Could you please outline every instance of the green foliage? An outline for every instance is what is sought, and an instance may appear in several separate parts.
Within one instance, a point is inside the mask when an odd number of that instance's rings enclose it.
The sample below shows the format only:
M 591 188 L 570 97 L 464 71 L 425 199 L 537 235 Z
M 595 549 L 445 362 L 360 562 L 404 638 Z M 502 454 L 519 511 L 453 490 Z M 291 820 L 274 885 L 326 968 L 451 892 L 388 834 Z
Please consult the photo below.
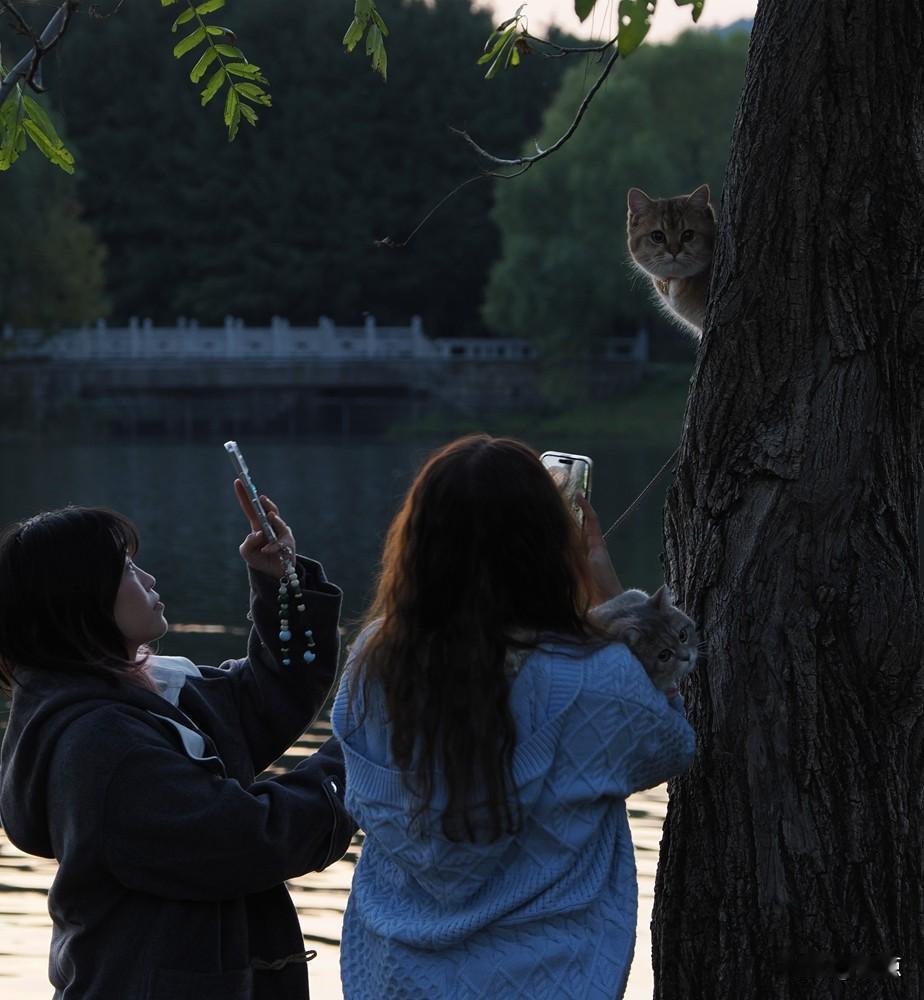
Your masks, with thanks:
M 17 84 L 0 107 L 0 171 L 8 171 L 27 147 L 27 137 L 48 160 L 66 173 L 74 174 L 74 159 L 59 136 L 51 119 L 42 107 Z M 0 67 L 0 79 L 4 73 Z
M 521 50 L 525 42 L 525 20 L 521 13 L 527 5 L 523 4 L 517 10 L 514 16 L 503 22 L 492 32 L 484 46 L 484 54 L 476 61 L 480 64 L 491 63 L 484 77 L 491 80 L 500 69 L 519 65 L 521 57 Z
M 618 48 L 620 57 L 625 58 L 637 49 L 649 30 L 651 17 L 654 13 L 656 5 L 656 0 L 620 0 L 618 10 L 619 29 L 618 36 Z
M 204 16 L 224 8 L 226 0 L 205 0 L 197 4 L 190 0 L 185 0 L 187 7 L 174 20 L 171 30 L 176 33 L 182 25 L 195 21 L 197 26 L 173 47 L 173 55 L 178 60 L 206 41 L 207 45 L 190 72 L 190 81 L 199 83 L 208 69 L 217 61 L 220 67 L 213 72 L 201 94 L 201 105 L 205 106 L 215 97 L 225 83 L 229 84 L 225 102 L 224 119 L 230 142 L 237 137 L 241 118 L 255 126 L 259 116 L 246 101 L 263 106 L 272 106 L 271 96 L 260 84 L 268 84 L 259 67 L 247 61 L 240 49 L 227 42 L 236 42 L 236 35 L 230 28 L 205 23 Z M 163 7 L 172 6 L 181 0 L 160 0 Z M 244 77 L 247 83 L 232 79 L 233 76 Z M 239 61 L 228 63 L 227 59 Z
M 693 8 L 691 13 L 693 22 L 698 22 L 704 6 L 705 0 L 675 0 L 675 5 L 679 7 L 688 5 L 692 5 Z
M 592 103 L 580 128 L 562 152 L 516 180 L 504 183 L 498 191 L 495 215 L 502 229 L 502 255 L 492 269 L 482 314 L 498 334 L 524 336 L 540 341 L 545 352 L 562 356 L 593 349 L 600 339 L 660 322 L 646 281 L 630 267 L 625 238 L 625 196 L 629 186 L 640 186 L 653 196 L 674 196 L 708 181 L 717 206 L 727 153 L 743 79 L 748 39 L 744 32 L 726 36 L 688 32 L 671 45 L 644 46 L 614 74 Z M 573 66 L 546 114 L 539 144 L 563 133 L 586 89 L 585 67 Z
M 574 0 L 575 12 L 581 21 L 584 21 L 591 13 L 596 3 L 596 0 Z
M 387 78 L 387 55 L 384 45 L 384 39 L 390 33 L 376 6 L 376 0 L 355 0 L 353 19 L 341 41 L 348 53 L 352 52 L 365 34 L 366 40 L 365 53 L 370 56 L 373 70 L 381 74 L 383 80 Z
M 574 0 L 575 12 L 582 22 L 587 18 L 597 4 L 598 0 Z M 695 23 L 701 15 L 705 0 L 674 0 L 675 5 L 679 7 L 689 5 L 693 5 L 692 19 Z M 658 0 L 650 0 L 650 13 L 653 13 Z M 622 11 L 620 10 L 619 20 L 622 25 Z M 602 0 L 599 6 L 603 6 Z M 621 2 L 620 7 L 623 6 Z
M 59 325 L 73 325 L 93 321 L 108 312 L 104 290 L 104 249 L 93 230 L 83 219 L 74 184 L 49 162 L 39 157 L 29 157 L 2 180 L 3 209 L 0 213 L 0 323 L 10 323 L 17 327 L 53 329 Z
M 529 36 L 526 19 L 521 13 L 527 5 L 523 4 L 517 10 L 514 16 L 501 23 L 488 38 L 478 64 L 491 63 L 485 77 L 490 80 L 502 69 L 519 66 L 522 52 L 529 52 Z M 618 13 L 619 28 L 617 42 L 620 57 L 624 59 L 636 50 L 647 35 L 652 17 L 656 8 L 657 0 L 619 0 Z M 597 0 L 574 0 L 575 12 L 581 21 L 585 21 L 597 4 Z M 701 14 L 705 0 L 675 0 L 676 6 L 693 5 L 692 18 L 695 23 Z

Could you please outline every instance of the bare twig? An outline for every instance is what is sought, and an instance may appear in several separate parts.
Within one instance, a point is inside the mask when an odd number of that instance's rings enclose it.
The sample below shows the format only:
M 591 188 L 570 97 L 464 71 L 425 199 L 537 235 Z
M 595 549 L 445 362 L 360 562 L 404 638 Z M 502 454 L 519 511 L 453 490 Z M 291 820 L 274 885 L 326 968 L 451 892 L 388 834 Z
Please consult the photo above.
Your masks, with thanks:
M 390 237 L 374 241 L 376 246 L 395 249 L 405 247 L 416 234 L 443 205 L 467 185 L 475 181 L 487 178 L 493 178 L 505 180 L 521 176 L 535 164 L 560 148 L 571 136 L 577 128 L 592 99 L 607 77 L 618 56 L 618 50 L 614 48 L 612 53 L 599 77 L 585 96 L 568 130 L 551 146 L 543 151 L 536 142 L 537 153 L 532 156 L 513 159 L 505 159 L 493 156 L 473 141 L 467 132 L 454 128 L 449 129 L 454 133 L 463 137 L 482 157 L 502 167 L 512 167 L 519 168 L 508 173 L 492 170 L 486 170 L 465 180 L 441 199 L 424 217 L 403 241 L 397 242 Z M 608 42 L 596 49 L 576 51 L 603 51 L 614 43 Z
M 20 81 L 24 82 L 38 93 L 43 91 L 40 72 L 42 59 L 60 40 L 66 32 L 72 15 L 79 7 L 78 0 L 65 0 L 52 17 L 38 38 L 27 28 L 29 34 L 33 41 L 33 50 L 17 62 L 0 84 L 0 105 L 6 99 Z M 9 0 L 0 0 L 0 4 L 4 10 L 21 18 Z
M 16 24 L 16 28 L 19 33 L 28 36 L 34 46 L 39 42 L 29 24 L 25 20 L 13 3 L 8 0 L 0 0 L 0 8 L 10 15 L 13 20 Z
M 374 246 L 395 249 L 404 248 L 417 233 L 442 206 L 459 192 L 462 188 L 475 181 L 491 178 L 508 179 L 518 176 L 527 170 L 531 164 L 527 165 L 511 174 L 505 174 L 492 171 L 483 171 L 478 174 L 468 178 L 448 193 L 430 210 L 403 241 L 397 242 L 389 236 L 374 241 Z
M 616 43 L 616 38 L 596 46 L 584 47 L 574 47 L 562 46 L 557 43 L 531 35 L 524 31 L 520 38 L 546 46 L 554 50 L 553 52 L 540 51 L 539 54 L 545 58 L 558 58 L 573 54 L 590 54 L 605 51 Z
M 424 217 L 407 237 L 399 243 L 387 236 L 382 239 L 373 241 L 376 246 L 396 249 L 405 247 L 419 230 L 439 209 L 444 203 L 456 195 L 462 188 L 475 181 L 483 179 L 489 175 L 485 173 L 480 173 L 469 178 L 460 184 L 441 199 Z
M 584 98 L 571 124 L 564 134 L 551 146 L 544 150 L 537 145 L 537 153 L 532 156 L 509 159 L 495 156 L 476 143 L 467 132 L 453 128 L 454 133 L 461 136 L 477 153 L 485 159 L 500 166 L 509 166 L 513 167 L 533 164 L 557 151 L 572 137 L 591 101 L 609 74 L 618 57 L 618 49 L 614 48 L 601 73 Z
M 91 4 L 88 9 L 88 13 L 91 18 L 98 20 L 105 20 L 117 14 L 126 0 L 117 0 L 117 2 L 112 10 L 105 14 L 100 12 L 99 7 L 95 4 Z

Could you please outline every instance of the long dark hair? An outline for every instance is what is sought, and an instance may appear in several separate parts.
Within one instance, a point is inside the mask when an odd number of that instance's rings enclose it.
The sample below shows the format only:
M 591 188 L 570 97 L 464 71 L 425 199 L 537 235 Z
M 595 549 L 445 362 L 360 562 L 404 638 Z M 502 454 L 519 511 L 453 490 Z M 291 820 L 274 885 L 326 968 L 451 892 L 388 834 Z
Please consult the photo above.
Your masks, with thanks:
M 114 619 L 114 606 L 127 555 L 133 558 L 140 540 L 135 526 L 121 514 L 104 508 L 71 506 L 39 514 L 25 521 L 8 525 L 0 534 L 0 689 L 10 692 L 18 668 L 48 671 L 79 671 L 99 675 L 116 683 L 123 680 L 145 684 L 142 663 L 128 660 L 126 643 Z
M 391 749 L 397 764 L 412 775 L 419 817 L 433 798 L 435 770 L 443 771 L 449 796 L 442 814 L 442 832 L 452 840 L 494 838 L 516 830 L 521 822 L 511 775 L 516 731 L 508 704 L 509 679 L 504 668 L 512 633 L 569 637 L 579 644 L 600 635 L 586 620 L 591 591 L 587 563 L 578 526 L 537 454 L 520 441 L 474 434 L 454 441 L 431 456 L 417 475 L 388 531 L 376 593 L 363 625 L 379 622 L 365 643 L 351 684 L 380 685 L 392 730 Z M 518 644 L 536 645 L 536 638 Z

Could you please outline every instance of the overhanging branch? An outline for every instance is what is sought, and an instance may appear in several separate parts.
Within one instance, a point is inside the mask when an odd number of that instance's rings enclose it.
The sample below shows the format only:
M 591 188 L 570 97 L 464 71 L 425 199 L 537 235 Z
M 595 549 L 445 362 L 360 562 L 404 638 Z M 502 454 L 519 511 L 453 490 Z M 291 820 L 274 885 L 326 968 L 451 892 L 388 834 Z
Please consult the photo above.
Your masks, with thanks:
M 611 46 L 615 45 L 617 38 L 608 41 L 595 46 L 582 46 L 578 47 L 564 46 L 546 39 L 541 39 L 524 31 L 520 38 L 548 47 L 555 50 L 551 52 L 539 51 L 540 55 L 545 58 L 558 58 L 569 55 L 578 54 L 589 54 L 606 51 Z
M 576 130 L 591 101 L 609 74 L 618 57 L 618 49 L 614 48 L 601 73 L 585 96 L 571 124 L 564 134 L 551 146 L 544 150 L 536 144 L 537 153 L 531 156 L 512 158 L 503 158 L 493 155 L 476 143 L 466 131 L 453 128 L 451 130 L 462 138 L 483 158 L 499 166 L 508 167 L 529 167 L 560 149 L 571 137 Z M 498 176 L 512 176 L 510 175 L 494 175 Z
M 72 15 L 79 8 L 78 0 L 64 0 L 37 39 L 34 34 L 10 0 L 0 0 L 0 8 L 10 14 L 20 27 L 20 29 L 32 39 L 32 51 L 20 59 L 0 83 L 0 105 L 8 97 L 18 83 L 23 82 L 37 92 L 42 92 L 41 75 L 41 60 L 60 40 L 66 32 Z
M 485 150 L 475 142 L 467 132 L 451 127 L 452 132 L 462 137 L 481 156 L 497 166 L 518 168 L 509 173 L 504 173 L 497 170 L 486 170 L 464 181 L 442 198 L 424 217 L 403 241 L 397 242 L 390 237 L 374 241 L 377 246 L 395 249 L 405 247 L 417 233 L 441 207 L 463 188 L 474 181 L 487 178 L 512 179 L 522 175 L 536 163 L 560 149 L 575 132 L 592 99 L 609 74 L 618 57 L 618 49 L 614 48 L 599 76 L 585 96 L 569 128 L 553 145 L 543 151 L 536 142 L 537 153 L 531 156 L 509 159 L 497 157 Z M 602 51 L 614 45 L 615 39 L 592 49 L 570 49 L 559 46 L 562 55 L 575 51 Z

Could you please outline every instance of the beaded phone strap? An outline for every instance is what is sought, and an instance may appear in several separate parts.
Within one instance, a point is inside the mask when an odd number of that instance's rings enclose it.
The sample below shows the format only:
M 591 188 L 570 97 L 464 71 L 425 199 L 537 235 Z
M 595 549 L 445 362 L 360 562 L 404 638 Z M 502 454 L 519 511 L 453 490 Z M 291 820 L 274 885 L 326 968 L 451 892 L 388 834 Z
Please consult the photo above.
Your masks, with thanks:
M 281 643 L 282 665 L 286 667 L 291 666 L 290 650 L 288 644 L 292 639 L 293 634 L 290 625 L 290 599 L 295 605 L 296 613 L 301 614 L 307 611 L 300 585 L 293 552 L 288 546 L 280 543 L 280 553 L 283 564 L 283 574 L 280 580 L 278 595 L 280 630 L 278 636 Z M 313 651 L 315 643 L 311 628 L 305 628 L 304 632 L 307 648 L 303 655 L 304 662 L 311 663 L 317 656 Z

